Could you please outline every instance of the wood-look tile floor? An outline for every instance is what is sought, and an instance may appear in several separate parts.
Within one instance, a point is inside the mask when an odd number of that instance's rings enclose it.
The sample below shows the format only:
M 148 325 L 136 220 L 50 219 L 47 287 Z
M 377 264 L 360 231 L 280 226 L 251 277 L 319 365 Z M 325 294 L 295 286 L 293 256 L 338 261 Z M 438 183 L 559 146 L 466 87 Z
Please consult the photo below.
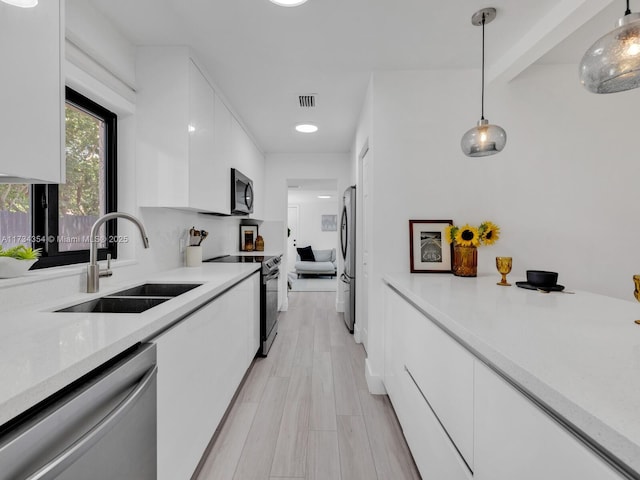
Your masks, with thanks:
M 289 311 L 280 313 L 278 335 L 267 358 L 256 359 L 196 480 L 267 480 L 284 479 L 327 480 L 389 480 L 420 479 L 387 395 L 369 395 L 364 374 L 365 351 L 361 345 L 356 344 L 344 325 L 342 314 L 335 313 L 335 292 L 290 292 L 289 297 Z

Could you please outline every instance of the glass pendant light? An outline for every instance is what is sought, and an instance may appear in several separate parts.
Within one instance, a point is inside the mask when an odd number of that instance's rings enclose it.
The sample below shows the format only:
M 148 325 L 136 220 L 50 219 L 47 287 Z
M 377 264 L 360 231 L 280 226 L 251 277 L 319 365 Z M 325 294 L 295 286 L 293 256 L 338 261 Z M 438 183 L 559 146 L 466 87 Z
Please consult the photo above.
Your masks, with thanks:
M 626 3 L 627 8 L 623 17 L 618 20 L 617 28 L 596 41 L 585 53 L 579 66 L 580 81 L 588 90 L 594 93 L 614 93 L 640 87 L 640 13 L 631 13 L 629 6 L 629 0 Z
M 461 141 L 461 147 L 465 155 L 472 157 L 480 157 L 492 155 L 502 151 L 506 143 L 506 131 L 499 126 L 490 124 L 484 116 L 484 89 L 485 67 L 485 37 L 484 28 L 485 24 L 490 23 L 496 16 L 496 8 L 485 8 L 475 13 L 472 17 L 472 24 L 476 26 L 482 26 L 482 85 L 481 108 L 481 118 L 478 122 L 477 126 L 471 129 L 464 134 Z

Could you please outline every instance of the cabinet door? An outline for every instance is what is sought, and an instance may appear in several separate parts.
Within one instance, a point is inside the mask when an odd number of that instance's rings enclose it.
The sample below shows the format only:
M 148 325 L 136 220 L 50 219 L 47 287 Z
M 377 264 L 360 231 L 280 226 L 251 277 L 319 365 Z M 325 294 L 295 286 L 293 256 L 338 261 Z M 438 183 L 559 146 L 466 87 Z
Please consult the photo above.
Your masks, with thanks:
M 231 155 L 231 166 L 239 170 L 253 181 L 254 199 L 254 210 L 252 216 L 259 218 L 262 216 L 264 201 L 263 191 L 264 163 L 264 157 L 258 149 L 251 138 L 237 120 L 232 117 L 231 128 L 231 139 L 230 143 Z
M 385 294 L 385 348 L 384 383 L 419 471 L 424 478 L 455 480 L 467 480 L 472 477 L 470 467 L 473 457 L 473 377 L 473 360 L 468 357 L 466 351 L 460 352 L 451 339 L 442 337 L 443 333 L 430 330 L 438 328 L 393 290 L 387 287 Z
M 64 182 L 64 159 L 62 147 L 64 130 L 63 115 L 64 89 L 61 70 L 63 23 L 63 14 L 60 0 L 40 1 L 37 8 L 20 8 L 0 2 L 0 58 L 2 66 L 2 88 L 0 92 L 0 175 L 30 180 L 53 183 Z M 6 178 L 1 181 L 16 181 L 16 178 Z
M 154 340 L 157 345 L 158 379 L 158 480 L 190 479 L 254 356 L 248 354 L 248 334 L 256 321 L 255 289 L 257 274 L 249 278 L 217 298 Z
M 214 200 L 211 181 L 217 174 L 215 162 L 214 147 L 214 120 L 215 98 L 213 89 L 196 65 L 190 59 L 189 64 L 189 122 L 188 126 L 189 138 L 189 206 L 193 208 L 208 211 L 212 210 Z
M 384 360 L 384 381 L 385 387 L 399 419 L 403 423 L 411 418 L 405 418 L 406 410 L 402 405 L 403 397 L 399 383 L 404 371 L 406 350 L 404 342 L 406 336 L 406 322 L 407 312 L 410 306 L 392 289 L 386 287 L 385 294 L 385 314 L 384 319 L 385 337 Z
M 184 47 L 138 47 L 136 59 L 136 80 L 137 84 L 136 105 L 136 170 L 138 202 L 140 206 L 187 208 L 189 201 L 189 134 L 188 130 L 189 118 L 189 100 L 188 49 Z
M 405 364 L 412 377 L 449 436 L 469 466 L 473 469 L 474 457 L 473 438 L 474 358 L 470 353 L 424 315 L 412 306 L 407 304 L 405 332 L 407 336 L 405 348 Z
M 591 451 L 516 390 L 484 365 L 476 360 L 475 377 L 475 479 L 480 480 L 528 480 L 551 479 L 608 480 L 619 480 L 623 478 Z

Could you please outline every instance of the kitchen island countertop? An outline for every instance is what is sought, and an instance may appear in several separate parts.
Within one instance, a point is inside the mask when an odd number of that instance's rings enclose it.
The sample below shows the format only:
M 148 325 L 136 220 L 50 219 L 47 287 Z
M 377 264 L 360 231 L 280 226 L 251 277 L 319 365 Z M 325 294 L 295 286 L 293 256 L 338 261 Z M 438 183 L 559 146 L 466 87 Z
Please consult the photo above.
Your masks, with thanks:
M 513 278 L 514 287 L 497 287 L 498 275 L 465 278 L 438 274 L 389 274 L 384 277 L 385 282 L 487 365 L 567 423 L 569 428 L 618 463 L 640 476 L 640 330 L 633 320 L 640 319 L 640 305 L 633 301 L 627 301 L 581 291 L 574 294 L 537 292 L 516 287 Z

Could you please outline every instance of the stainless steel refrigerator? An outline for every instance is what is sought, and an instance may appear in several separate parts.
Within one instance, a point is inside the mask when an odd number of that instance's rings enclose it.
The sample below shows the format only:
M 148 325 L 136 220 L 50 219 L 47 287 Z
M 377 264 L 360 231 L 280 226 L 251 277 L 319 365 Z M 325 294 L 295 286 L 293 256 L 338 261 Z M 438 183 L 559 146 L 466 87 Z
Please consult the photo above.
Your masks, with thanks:
M 350 332 L 353 333 L 355 320 L 356 253 L 355 234 L 356 192 L 356 186 L 351 186 L 344 191 L 342 202 L 341 229 L 340 240 L 342 257 L 344 261 L 344 270 L 340 277 L 341 280 L 344 284 L 344 320 Z

